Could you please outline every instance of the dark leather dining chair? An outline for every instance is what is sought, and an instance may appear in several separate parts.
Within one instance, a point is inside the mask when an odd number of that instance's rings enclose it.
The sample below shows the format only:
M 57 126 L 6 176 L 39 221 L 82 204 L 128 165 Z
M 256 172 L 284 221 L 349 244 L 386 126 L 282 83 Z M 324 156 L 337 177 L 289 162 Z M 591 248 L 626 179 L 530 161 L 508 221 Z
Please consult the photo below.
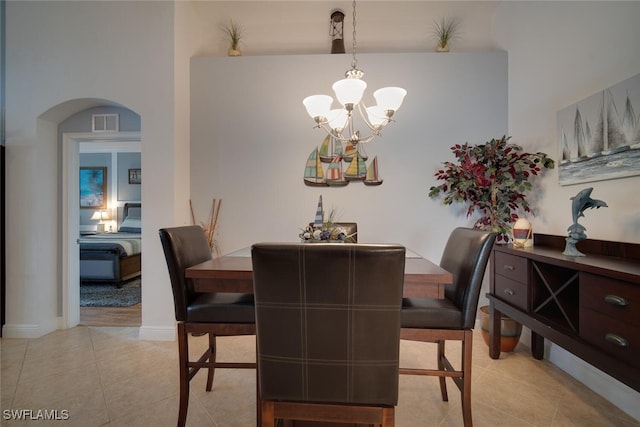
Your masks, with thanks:
M 192 280 L 185 277 L 185 269 L 211 259 L 211 254 L 205 233 L 199 225 L 160 229 L 159 233 L 167 264 L 173 292 L 179 351 L 180 395 L 178 426 L 185 426 L 189 399 L 189 382 L 201 368 L 208 368 L 206 390 L 211 392 L 215 368 L 255 368 L 257 363 L 243 362 L 232 362 L 224 363 L 216 362 L 216 336 L 255 335 L 255 314 L 252 294 L 224 293 L 199 293 L 194 291 Z M 189 360 L 188 334 L 208 334 L 208 349 L 196 360 Z
M 256 317 L 259 389 L 262 409 L 262 426 L 274 426 L 275 420 L 300 420 L 318 423 L 339 422 L 393 426 L 398 394 L 400 316 L 406 248 L 398 245 L 362 245 L 343 243 L 328 243 L 323 245 L 262 243 L 252 245 L 252 255 Z
M 497 233 L 465 228 L 456 228 L 449 237 L 439 265 L 453 275 L 453 286 L 445 286 L 445 299 L 426 299 L 404 298 L 401 314 L 401 339 L 430 342 L 437 342 L 437 369 L 418 369 L 400 368 L 400 374 L 429 375 L 439 376 L 440 386 L 443 402 L 448 400 L 445 378 L 450 376 L 461 392 L 462 407 L 464 426 L 472 426 L 471 403 L 471 386 L 472 340 L 479 296 L 485 271 Z M 461 369 L 455 370 L 445 354 L 445 344 L 447 340 L 461 341 L 462 347 Z

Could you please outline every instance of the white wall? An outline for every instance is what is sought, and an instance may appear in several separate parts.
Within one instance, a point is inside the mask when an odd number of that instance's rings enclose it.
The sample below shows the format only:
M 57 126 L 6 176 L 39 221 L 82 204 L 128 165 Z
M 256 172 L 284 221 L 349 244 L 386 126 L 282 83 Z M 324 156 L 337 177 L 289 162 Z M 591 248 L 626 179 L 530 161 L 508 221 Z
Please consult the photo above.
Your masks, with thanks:
M 198 55 L 226 55 L 228 43 L 220 29 L 220 25 L 229 23 L 231 18 L 242 26 L 244 35 L 239 47 L 245 55 L 312 54 L 330 53 L 331 39 L 329 32 L 330 12 L 338 7 L 345 13 L 344 42 L 347 53 L 351 54 L 352 42 L 352 1 L 320 0 L 285 1 L 260 0 L 255 1 L 198 1 L 194 4 L 198 17 L 202 37 Z M 455 17 L 460 21 L 460 36 L 451 44 L 455 51 L 483 51 L 492 45 L 492 18 L 499 1 L 450 1 L 401 1 L 359 0 L 356 12 L 357 51 L 361 53 L 392 52 L 433 52 L 435 47 L 432 24 L 444 16 Z
M 635 75 L 640 72 L 640 27 L 637 23 L 640 16 L 640 3 L 636 2 L 503 2 L 498 9 L 495 20 L 496 43 L 509 52 L 509 133 L 522 142 L 531 150 L 540 150 L 552 154 L 556 160 L 559 154 L 556 125 L 556 112 L 599 91 Z M 640 200 L 633 190 L 640 184 L 640 176 L 607 181 L 593 182 L 561 187 L 558 183 L 558 173 L 556 168 L 544 178 L 544 197 L 538 201 L 538 213 L 532 221 L 536 232 L 564 235 L 571 222 L 570 198 L 584 188 L 594 187 L 592 197 L 607 201 L 609 208 L 586 211 L 580 222 L 586 227 L 589 238 L 640 243 Z M 636 418 L 640 420 L 639 394 L 597 370 L 555 345 L 547 345 L 547 355 L 551 361 L 576 377 Z
M 531 150 L 545 151 L 557 159 L 559 153 L 556 122 L 556 112 L 597 92 L 640 73 L 640 27 L 636 24 L 640 14 L 640 2 L 608 2 L 504 2 L 498 9 L 495 21 L 496 43 L 509 52 L 509 132 Z M 571 222 L 570 198 L 586 187 L 594 187 L 592 197 L 606 201 L 610 208 L 586 211 L 581 223 L 586 227 L 589 238 L 638 243 L 640 239 L 640 201 L 630 190 L 640 185 L 640 176 L 559 187 L 557 168 L 545 177 L 545 197 L 539 200 L 537 217 L 533 218 L 534 230 L 546 233 L 564 235 Z
M 229 58 L 202 57 L 192 60 L 192 99 L 191 194 L 199 220 L 206 221 L 212 197 L 222 198 L 218 237 L 224 253 L 232 251 L 259 241 L 297 241 L 301 229 L 314 219 L 318 197 L 323 196 L 325 211 L 336 208 L 339 220 L 358 222 L 358 242 L 398 242 L 438 262 L 448 235 L 456 225 L 467 225 L 466 217 L 456 214 L 460 207 L 450 208 L 428 198 L 429 187 L 437 183 L 433 175 L 442 160 L 454 160 L 449 147 L 461 141 L 479 143 L 506 133 L 507 124 L 506 105 L 507 60 L 505 52 L 472 53 L 364 54 L 358 57 L 368 86 L 364 99 L 367 105 L 374 105 L 372 91 L 383 86 L 402 86 L 408 91 L 404 103 L 394 116 L 396 121 L 383 130 L 382 135 L 364 146 L 369 156 L 378 155 L 383 184 L 373 188 L 356 182 L 340 188 L 306 186 L 302 180 L 307 158 L 313 149 L 319 146 L 326 134 L 315 126 L 302 104 L 303 97 L 317 93 L 332 93 L 331 86 L 350 66 L 350 58 L 343 55 L 300 55 Z
M 59 204 L 62 193 L 57 138 L 57 123 L 74 113 L 94 104 L 98 101 L 66 101 L 78 99 L 108 100 L 137 112 L 142 118 L 142 154 L 146 180 L 143 185 L 145 254 L 143 258 L 144 293 L 143 328 L 149 324 L 151 330 L 173 334 L 172 297 L 167 273 L 160 269 L 163 259 L 157 236 L 157 228 L 175 222 L 174 211 L 165 207 L 174 205 L 172 192 L 174 177 L 189 174 L 186 170 L 178 169 L 170 155 L 174 148 L 174 97 L 173 4 L 163 2 L 20 2 L 8 1 L 7 6 L 6 98 L 7 152 L 7 238 L 12 250 L 7 252 L 7 323 L 4 328 L 4 336 L 39 336 L 57 327 L 57 285 L 59 266 L 55 260 L 60 247 L 59 229 L 61 222 Z M 51 217 L 41 218 L 36 212 L 52 212 Z

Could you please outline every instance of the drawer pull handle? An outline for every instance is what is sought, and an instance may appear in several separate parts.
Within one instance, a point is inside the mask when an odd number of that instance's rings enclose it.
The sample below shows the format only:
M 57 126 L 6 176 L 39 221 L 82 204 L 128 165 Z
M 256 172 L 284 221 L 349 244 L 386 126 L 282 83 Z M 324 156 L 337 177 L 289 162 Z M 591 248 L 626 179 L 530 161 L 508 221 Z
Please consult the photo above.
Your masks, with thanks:
M 511 289 L 504 289 L 503 293 L 510 296 L 514 296 L 515 294 L 515 292 Z
M 612 305 L 623 307 L 624 307 L 628 306 L 628 302 L 625 298 L 615 295 L 606 295 L 604 299 L 605 301 L 606 302 Z
M 605 340 L 617 346 L 622 347 L 628 347 L 629 343 L 626 339 L 616 334 L 611 333 L 607 333 L 605 336 Z
M 504 269 L 506 270 L 513 271 L 515 270 L 515 267 L 511 265 L 504 265 Z

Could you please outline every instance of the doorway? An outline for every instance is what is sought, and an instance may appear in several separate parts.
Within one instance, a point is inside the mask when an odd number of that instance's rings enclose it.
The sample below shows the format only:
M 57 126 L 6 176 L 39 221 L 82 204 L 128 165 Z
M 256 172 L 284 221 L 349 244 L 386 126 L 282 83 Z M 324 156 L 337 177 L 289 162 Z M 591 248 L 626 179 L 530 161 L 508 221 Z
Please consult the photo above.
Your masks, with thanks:
M 107 132 L 103 133 L 63 133 L 63 188 L 67 188 L 63 193 L 62 215 L 64 219 L 62 236 L 63 249 L 66 259 L 62 264 L 63 287 L 62 294 L 63 319 L 64 327 L 73 327 L 77 325 L 91 323 L 92 326 L 141 326 L 141 304 L 128 310 L 119 309 L 89 310 L 85 312 L 85 319 L 81 323 L 80 290 L 80 266 L 78 238 L 80 234 L 80 209 L 79 197 L 80 191 L 79 174 L 81 145 L 84 150 L 111 152 L 141 152 L 140 137 L 140 132 Z M 114 193 L 115 206 L 120 203 Z
M 110 263 L 114 261 L 98 260 L 105 255 L 102 248 L 97 253 L 92 249 L 87 249 L 87 245 L 121 243 L 126 244 L 132 242 L 136 244 L 140 242 L 140 234 L 119 232 L 119 227 L 131 207 L 131 214 L 138 218 L 140 211 L 137 206 L 141 206 L 141 179 L 131 179 L 131 173 L 141 172 L 141 153 L 139 141 L 81 141 L 79 148 L 80 169 L 85 171 L 98 167 L 106 172 L 104 187 L 107 191 L 104 195 L 106 209 L 100 211 L 90 208 L 80 209 L 81 241 L 89 241 L 94 243 L 80 243 L 80 326 L 141 326 L 141 294 L 140 257 L 130 257 L 118 264 L 122 270 L 124 262 L 134 261 L 125 277 L 118 275 L 115 281 L 96 279 L 93 272 L 104 270 L 98 264 Z M 101 218 L 99 222 L 104 232 L 95 232 L 96 214 Z

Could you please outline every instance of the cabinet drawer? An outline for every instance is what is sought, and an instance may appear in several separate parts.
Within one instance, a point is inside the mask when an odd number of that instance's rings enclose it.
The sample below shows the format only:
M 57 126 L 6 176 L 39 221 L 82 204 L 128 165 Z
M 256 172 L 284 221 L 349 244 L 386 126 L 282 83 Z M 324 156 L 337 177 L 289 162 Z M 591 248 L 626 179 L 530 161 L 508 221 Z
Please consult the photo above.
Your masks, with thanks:
M 581 338 L 607 353 L 633 366 L 640 366 L 640 327 L 609 317 L 601 313 L 589 309 L 585 309 L 580 311 L 580 334 Z
M 630 283 L 588 273 L 580 273 L 580 308 L 588 308 L 624 322 L 632 324 L 640 327 L 640 286 L 635 285 Z
M 526 258 L 500 252 L 496 251 L 495 254 L 495 273 L 497 274 L 522 283 L 526 283 L 528 278 L 528 262 Z
M 523 283 L 498 275 L 496 274 L 494 283 L 495 287 L 495 296 L 509 303 L 514 306 L 526 311 L 528 310 L 527 286 Z

